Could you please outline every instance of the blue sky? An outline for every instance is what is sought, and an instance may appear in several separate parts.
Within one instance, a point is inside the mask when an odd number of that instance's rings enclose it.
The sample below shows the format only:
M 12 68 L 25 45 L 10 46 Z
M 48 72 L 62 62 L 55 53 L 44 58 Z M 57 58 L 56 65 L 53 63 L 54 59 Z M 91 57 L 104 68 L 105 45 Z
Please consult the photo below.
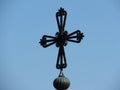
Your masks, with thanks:
M 66 54 L 68 66 L 64 71 L 65 76 L 69 78 L 71 82 L 71 87 L 67 90 L 120 90 L 120 30 L 120 0 L 1 0 L 0 3 L 0 63 L 0 90 L 55 90 L 52 84 L 54 79 L 58 76 L 59 72 L 55 67 L 58 50 L 54 45 L 48 48 L 44 48 L 39 45 L 39 40 L 44 34 L 49 35 L 54 35 L 58 31 L 55 14 L 61 6 L 66 10 L 68 14 L 67 17 L 67 21 L 65 29 L 70 33 L 74 31 L 79 29 L 84 33 L 85 37 L 80 44 L 70 43 L 65 47 Z

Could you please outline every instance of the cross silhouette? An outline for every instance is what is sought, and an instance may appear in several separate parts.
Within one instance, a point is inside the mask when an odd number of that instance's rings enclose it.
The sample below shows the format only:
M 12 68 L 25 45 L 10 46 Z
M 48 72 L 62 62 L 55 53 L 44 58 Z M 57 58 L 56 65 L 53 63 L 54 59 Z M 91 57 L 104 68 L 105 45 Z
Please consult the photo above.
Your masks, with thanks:
M 59 49 L 57 58 L 56 67 L 56 68 L 61 70 L 62 72 L 63 68 L 66 68 L 67 66 L 66 58 L 64 48 L 64 46 L 66 46 L 68 41 L 71 42 L 80 43 L 80 42 L 83 38 L 84 37 L 83 32 L 82 34 L 80 30 L 78 30 L 73 32 L 69 34 L 67 33 L 69 32 L 65 31 L 65 25 L 66 21 L 67 13 L 64 9 L 65 8 L 60 8 L 56 14 L 56 19 L 58 27 L 58 31 L 59 30 L 55 35 L 55 36 L 44 35 L 40 41 L 39 43 L 45 48 L 54 44 L 56 44 L 56 47 L 60 48 Z

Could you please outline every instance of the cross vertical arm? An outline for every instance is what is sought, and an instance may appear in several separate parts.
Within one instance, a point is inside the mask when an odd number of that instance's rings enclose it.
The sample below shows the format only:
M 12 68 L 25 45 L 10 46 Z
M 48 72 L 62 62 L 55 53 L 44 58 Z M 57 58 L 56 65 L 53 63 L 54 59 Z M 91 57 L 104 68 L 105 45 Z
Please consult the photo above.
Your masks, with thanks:
M 66 19 L 67 12 L 62 8 L 60 8 L 58 12 L 56 14 L 56 18 L 59 31 L 61 34 L 63 32 L 65 27 Z
M 62 46 L 58 48 L 60 49 L 59 50 L 56 64 L 56 68 L 62 70 L 64 70 L 62 69 L 67 67 L 66 57 L 65 56 L 64 47 Z

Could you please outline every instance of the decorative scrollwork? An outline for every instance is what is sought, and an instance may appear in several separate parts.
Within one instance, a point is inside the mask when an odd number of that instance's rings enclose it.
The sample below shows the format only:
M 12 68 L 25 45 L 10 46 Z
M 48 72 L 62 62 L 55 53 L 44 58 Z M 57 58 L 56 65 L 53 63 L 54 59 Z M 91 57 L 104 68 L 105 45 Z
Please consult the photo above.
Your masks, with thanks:
M 45 48 L 54 44 L 59 48 L 57 60 L 56 64 L 56 68 L 62 70 L 67 67 L 66 57 L 65 55 L 64 46 L 66 46 L 68 41 L 71 42 L 80 43 L 80 42 L 83 38 L 84 37 L 83 32 L 82 34 L 80 30 L 78 30 L 73 32 L 69 34 L 68 33 L 64 28 L 65 28 L 66 19 L 67 15 L 67 12 L 62 8 L 60 8 L 56 14 L 56 19 L 58 27 L 59 32 L 56 33 L 55 38 L 54 36 L 44 35 L 40 41 L 39 43 Z

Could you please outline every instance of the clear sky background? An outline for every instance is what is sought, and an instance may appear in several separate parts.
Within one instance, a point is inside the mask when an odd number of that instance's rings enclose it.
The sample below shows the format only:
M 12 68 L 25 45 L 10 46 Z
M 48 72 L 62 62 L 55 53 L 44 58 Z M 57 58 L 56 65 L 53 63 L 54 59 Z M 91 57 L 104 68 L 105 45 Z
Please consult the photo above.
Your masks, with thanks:
M 74 31 L 79 29 L 83 32 L 85 36 L 83 40 L 82 40 L 80 44 L 73 43 L 69 43 L 65 48 L 68 66 L 64 71 L 65 76 L 69 78 L 71 82 L 71 87 L 67 90 L 120 90 L 120 1 L 118 0 L 0 0 L 0 90 L 55 90 L 52 84 L 54 79 L 58 76 L 59 72 L 55 67 L 58 52 L 58 48 L 55 47 L 55 45 L 47 48 L 44 48 L 38 44 L 40 39 L 44 34 L 49 35 L 53 35 L 58 31 L 55 14 L 61 6 L 66 10 L 68 14 L 67 17 L 67 21 L 65 29 L 70 33 Z

